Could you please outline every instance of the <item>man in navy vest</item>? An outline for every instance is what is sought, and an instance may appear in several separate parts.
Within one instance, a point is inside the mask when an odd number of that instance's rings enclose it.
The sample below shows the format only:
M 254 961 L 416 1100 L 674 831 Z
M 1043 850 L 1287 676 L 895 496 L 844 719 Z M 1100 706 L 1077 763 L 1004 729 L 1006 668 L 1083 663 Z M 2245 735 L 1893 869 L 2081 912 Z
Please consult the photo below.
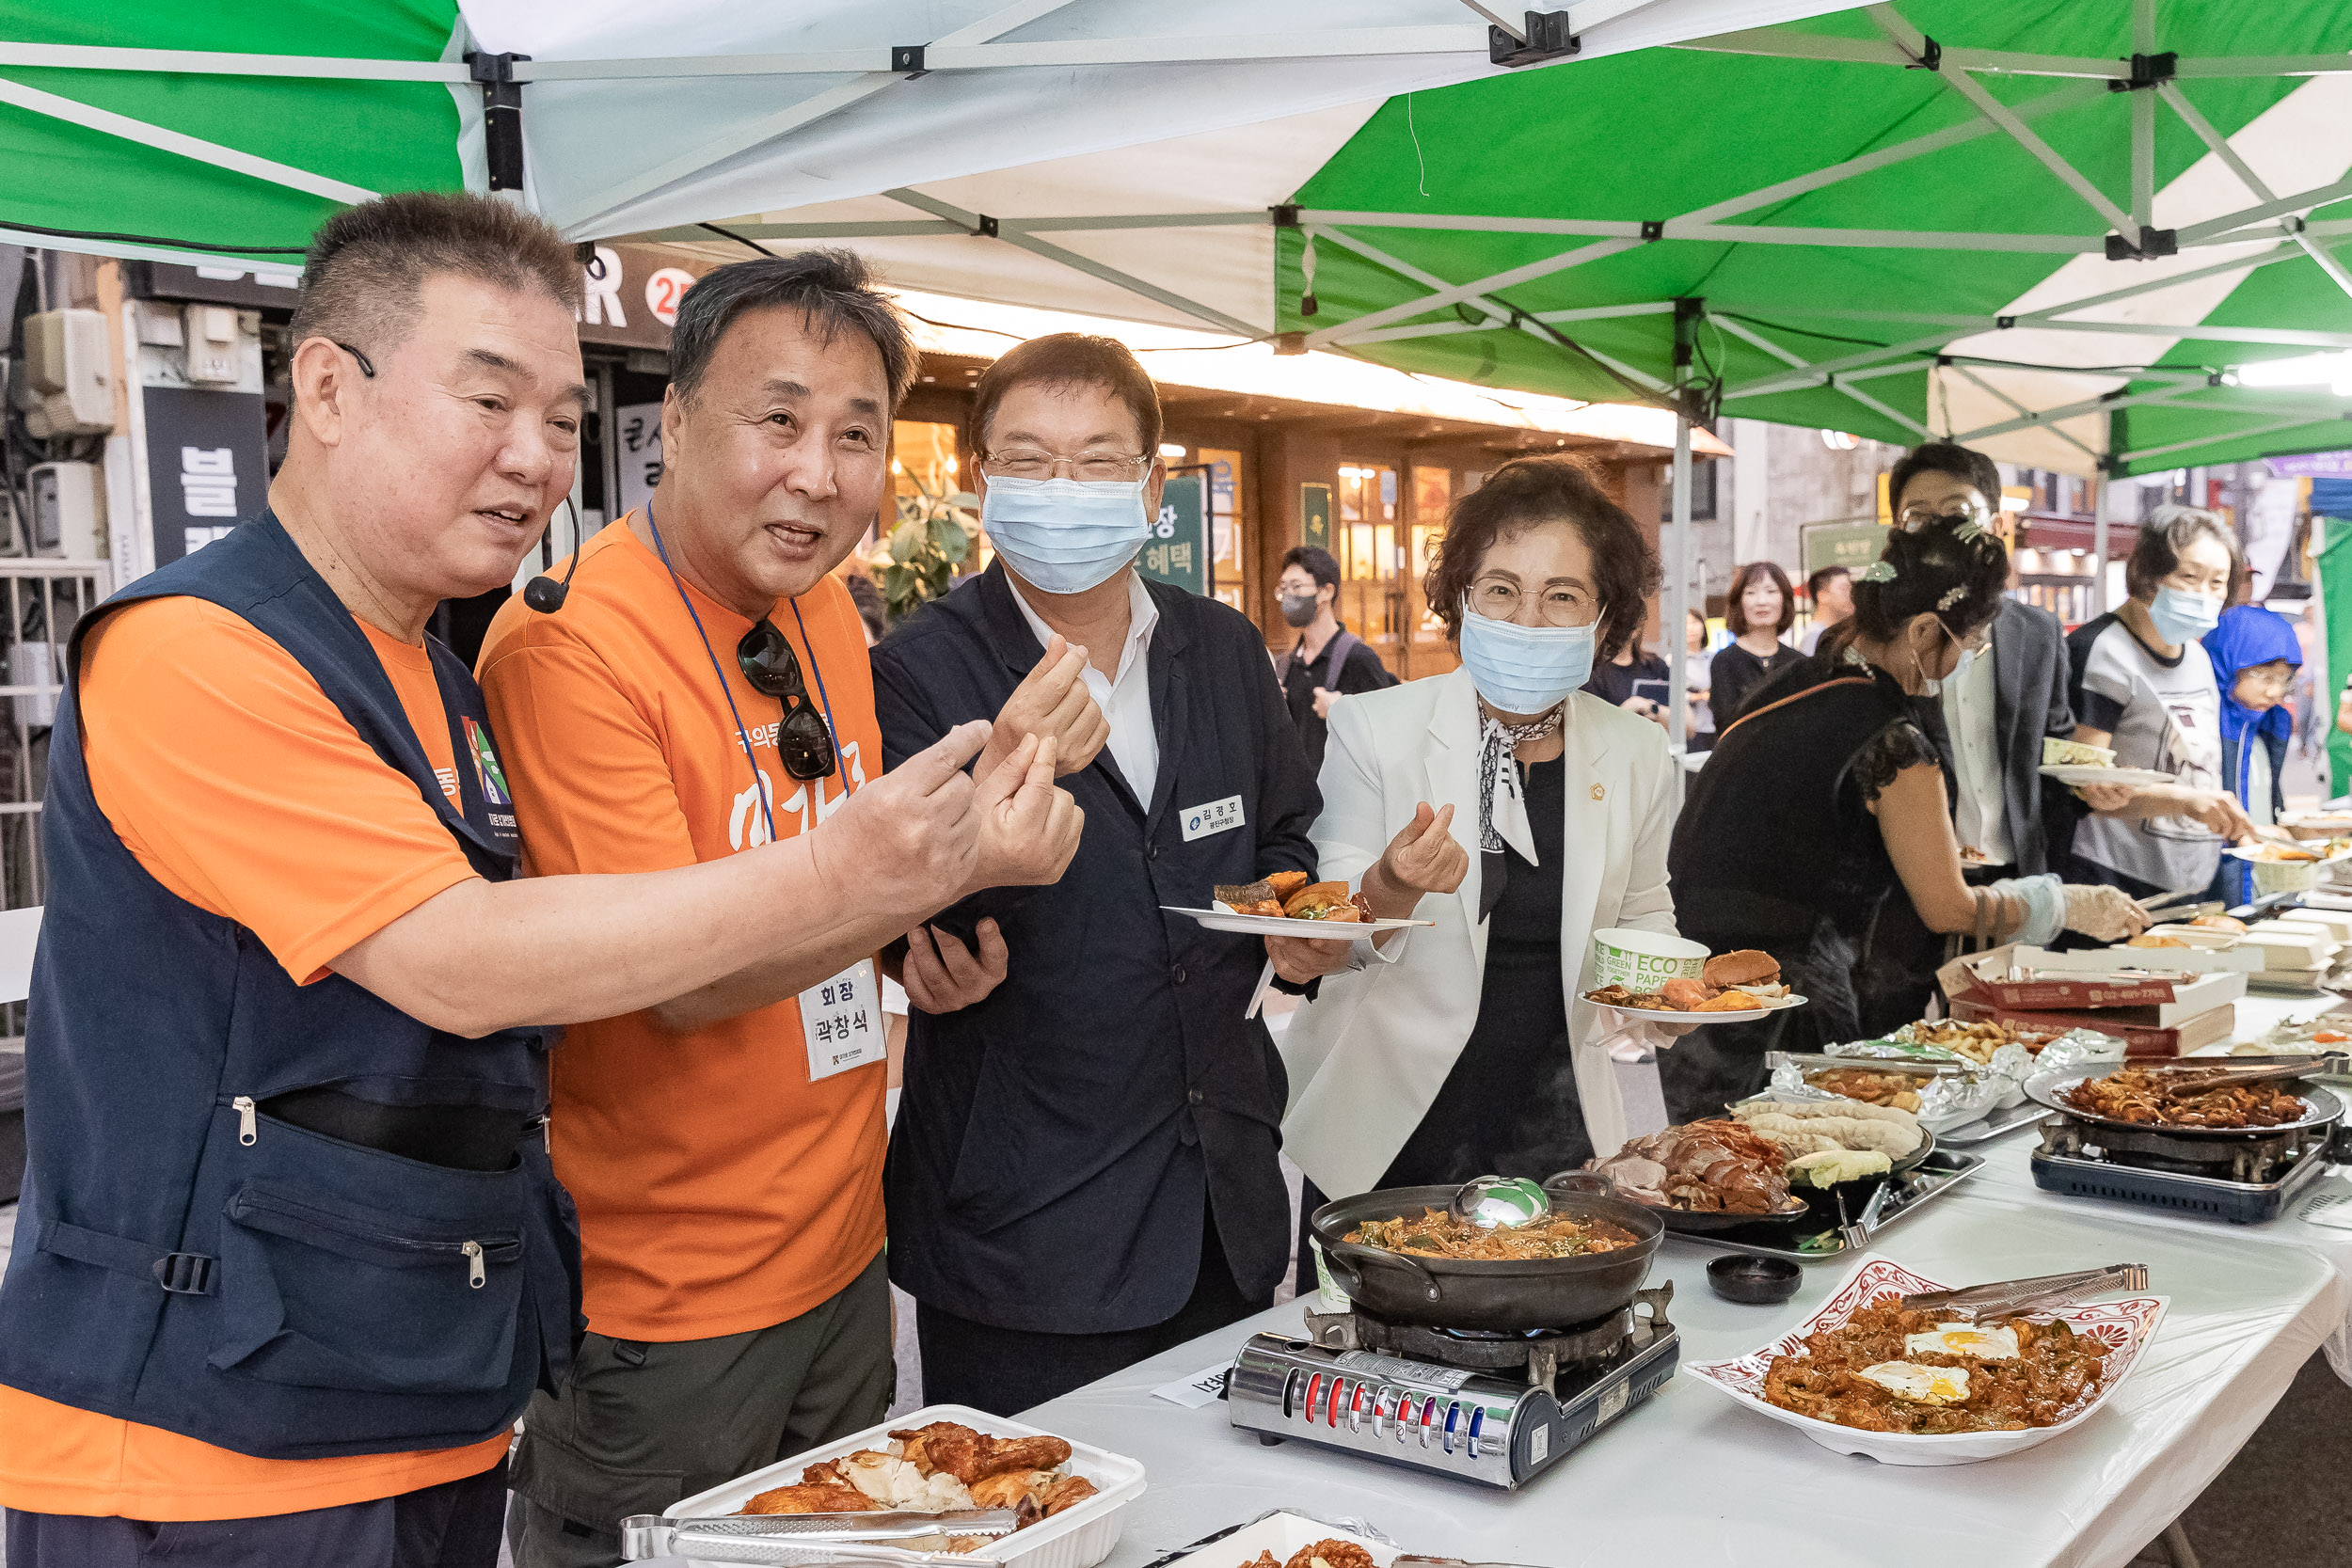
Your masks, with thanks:
M 535 218 L 493 198 L 413 193 L 343 212 L 315 235 L 294 319 L 289 449 L 263 512 L 225 539 L 121 592 L 75 627 L 53 745 L 43 832 L 51 890 L 33 984 L 27 1047 L 29 1170 L 0 1306 L 0 1494 L 12 1568 L 128 1563 L 163 1551 L 188 1562 L 487 1565 L 496 1560 L 509 1431 L 532 1389 L 561 1383 L 578 1329 L 578 1235 L 545 1153 L 548 1025 L 627 1014 L 828 942 L 881 910 L 915 923 L 970 881 L 987 795 L 960 771 L 991 733 L 971 723 L 855 794 L 818 831 L 706 863 L 632 876 L 520 879 L 513 803 L 479 690 L 460 661 L 423 633 L 436 604 L 507 583 L 572 483 L 586 392 L 573 319 L 581 283 L 571 247 Z

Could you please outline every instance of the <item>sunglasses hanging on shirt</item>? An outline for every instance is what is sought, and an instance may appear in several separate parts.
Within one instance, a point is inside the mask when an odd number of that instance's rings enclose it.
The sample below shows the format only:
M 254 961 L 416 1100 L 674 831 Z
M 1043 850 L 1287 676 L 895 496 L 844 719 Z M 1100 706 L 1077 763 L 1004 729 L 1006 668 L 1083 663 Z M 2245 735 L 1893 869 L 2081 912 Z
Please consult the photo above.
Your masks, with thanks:
M 756 691 L 782 699 L 786 712 L 778 736 L 779 756 L 788 775 L 803 783 L 832 775 L 838 765 L 828 705 L 820 671 L 817 671 L 818 698 L 826 709 L 821 717 L 810 706 L 796 655 L 781 633 L 763 616 L 738 644 L 739 667 Z M 751 767 L 771 841 L 776 838 L 772 804 L 739 711 L 696 610 L 670 562 L 650 498 L 644 510 L 655 548 L 696 629 L 734 720 L 744 756 Z M 792 609 L 805 643 L 808 635 L 796 600 Z
M 779 754 L 787 774 L 804 783 L 833 775 L 838 766 L 832 731 L 811 699 L 797 656 L 786 636 L 764 616 L 739 640 L 736 652 L 739 667 L 753 689 L 781 702 L 785 712 L 778 736 Z

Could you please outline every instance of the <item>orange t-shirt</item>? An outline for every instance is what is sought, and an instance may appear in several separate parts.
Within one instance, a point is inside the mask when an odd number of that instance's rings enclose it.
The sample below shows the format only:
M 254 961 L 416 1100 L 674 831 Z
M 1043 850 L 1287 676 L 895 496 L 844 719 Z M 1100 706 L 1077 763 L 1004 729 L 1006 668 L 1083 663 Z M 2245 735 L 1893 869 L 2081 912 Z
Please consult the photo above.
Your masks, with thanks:
M 570 1026 L 551 1060 L 553 1163 L 580 1213 L 586 1314 L 598 1334 L 661 1342 L 718 1337 L 771 1326 L 814 1307 L 850 1283 L 882 1248 L 885 1070 L 880 1061 L 811 1081 L 797 1001 L 790 998 L 682 1037 L 667 1033 L 644 1013 Z M 862 622 L 844 586 L 830 577 L 797 601 L 808 643 L 789 604 L 779 603 L 770 620 L 791 641 L 814 702 L 820 673 L 838 738 L 835 775 L 808 784 L 787 775 L 775 751 L 780 702 L 752 689 L 734 654 L 751 621 L 689 587 L 710 652 L 660 560 L 622 523 L 590 540 L 562 611 L 540 615 L 514 598 L 496 616 L 478 669 L 533 873 L 639 873 L 714 861 L 767 840 L 767 826 L 735 721 L 739 711 L 767 781 L 779 836 L 805 832 L 882 766 Z
M 97 803 L 143 868 L 180 898 L 247 927 L 299 984 L 324 978 L 336 957 L 431 897 L 476 874 L 412 782 L 378 757 L 295 658 L 239 616 L 200 599 L 170 596 L 116 610 L 86 640 L 81 669 L 85 758 Z M 477 1474 L 500 1462 L 509 1443 L 505 1435 L 458 1449 L 294 1461 L 257 1458 L 0 1385 L 0 1506 L 32 1512 L 181 1522 L 276 1514 L 367 1501 Z M 457 799 L 452 739 L 428 655 L 362 624 L 446 792 Z

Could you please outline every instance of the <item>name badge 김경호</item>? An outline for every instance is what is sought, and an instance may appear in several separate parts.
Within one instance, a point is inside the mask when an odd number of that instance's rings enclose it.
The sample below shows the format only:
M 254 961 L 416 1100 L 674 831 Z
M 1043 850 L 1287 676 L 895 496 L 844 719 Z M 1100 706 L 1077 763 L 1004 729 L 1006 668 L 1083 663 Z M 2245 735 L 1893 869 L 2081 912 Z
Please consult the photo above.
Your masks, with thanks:
M 886 1033 L 880 984 L 871 958 L 858 961 L 831 978 L 800 993 L 797 999 L 812 1083 L 858 1068 L 886 1061 Z

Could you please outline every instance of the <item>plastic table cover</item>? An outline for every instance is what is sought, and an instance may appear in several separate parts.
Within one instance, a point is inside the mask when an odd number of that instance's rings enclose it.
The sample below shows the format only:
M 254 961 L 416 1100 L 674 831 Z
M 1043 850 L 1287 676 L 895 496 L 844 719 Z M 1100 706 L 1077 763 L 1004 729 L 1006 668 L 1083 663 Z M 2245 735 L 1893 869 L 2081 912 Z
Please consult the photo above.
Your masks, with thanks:
M 2312 1252 L 2215 1233 L 2196 1235 L 1983 1197 L 1922 1213 L 1889 1238 L 1882 1255 L 1955 1286 L 2122 1261 L 2144 1261 L 2170 1310 L 2147 1356 L 2092 1421 L 2027 1453 L 1971 1465 L 1907 1469 L 1838 1455 L 1679 1376 L 1518 1491 L 1509 1494 L 1295 1441 L 1270 1448 L 1231 1426 L 1221 1401 L 1187 1410 L 1151 1391 L 1232 1355 L 1258 1329 L 1297 1333 L 1304 1306 L 1289 1302 L 1024 1414 L 1026 1422 L 1141 1459 L 1151 1478 L 1107 1568 L 1134 1568 L 1277 1507 L 1366 1522 L 1413 1552 L 1566 1568 L 1617 1568 L 1626 1562 L 1883 1568 L 1892 1549 L 1909 1568 L 2124 1564 L 2213 1479 L 2255 1429 L 2344 1310 L 2344 1279 Z M 1854 1264 L 1811 1267 L 1796 1298 L 1770 1308 L 1732 1305 L 1708 1291 L 1703 1267 L 1714 1252 L 1668 1237 L 1648 1282 L 1672 1279 L 1684 1361 L 1724 1359 L 1767 1343 L 1812 1313 Z M 1208 1550 L 1200 1568 L 1242 1568 Z
M 2299 1216 L 2314 1197 L 2342 1193 L 2348 1167 L 2339 1165 L 2323 1172 L 2290 1199 L 2280 1218 L 2260 1225 L 2239 1226 L 2124 1203 L 2051 1195 L 2035 1186 L 2028 1162 L 2038 1136 L 2027 1129 L 1970 1151 L 1984 1156 L 1987 1164 L 1956 1189 L 1950 1202 L 1985 1199 L 2179 1232 L 2226 1235 L 2230 1240 L 2309 1249 L 2326 1259 L 2344 1284 L 2342 1310 L 2323 1341 L 2331 1367 L 2343 1381 L 2352 1385 L 2352 1230 L 2312 1225 Z M 2237 1003 L 2237 1038 L 2253 1041 L 2287 1017 L 2308 1018 L 2335 1004 L 2333 998 L 2248 996 Z

